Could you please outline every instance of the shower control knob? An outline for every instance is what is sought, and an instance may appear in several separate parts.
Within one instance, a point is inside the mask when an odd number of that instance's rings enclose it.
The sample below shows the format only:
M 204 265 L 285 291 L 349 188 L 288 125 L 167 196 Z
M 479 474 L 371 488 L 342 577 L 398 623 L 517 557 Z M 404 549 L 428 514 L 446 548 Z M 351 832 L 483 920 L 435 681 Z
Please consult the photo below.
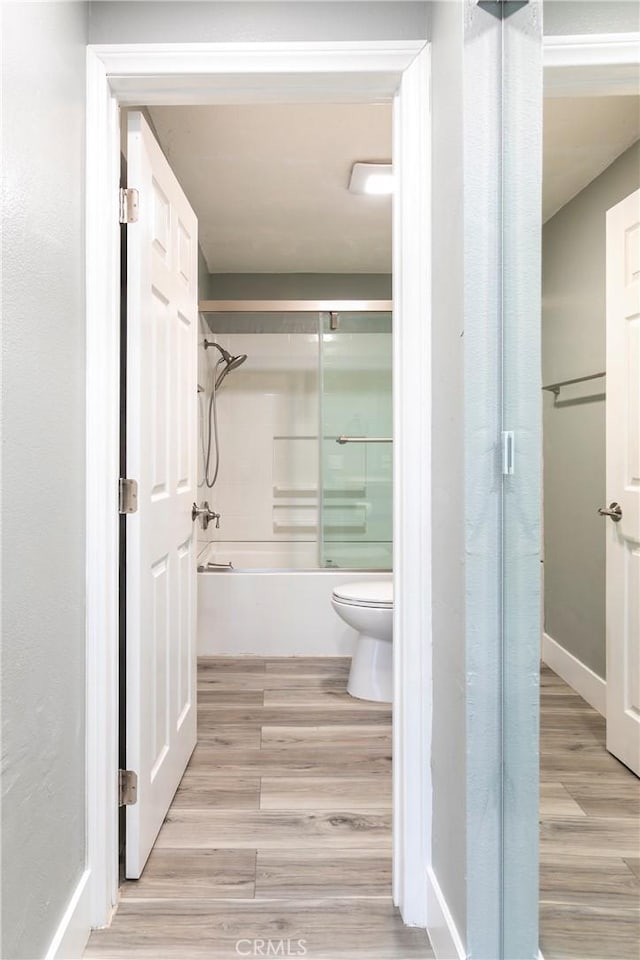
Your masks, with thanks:
M 200 507 L 194 502 L 192 506 L 192 519 L 194 522 L 199 518 L 200 518 L 204 531 L 208 528 L 210 522 L 215 520 L 217 529 L 219 528 L 221 515 L 211 510 L 207 501 L 204 501 Z

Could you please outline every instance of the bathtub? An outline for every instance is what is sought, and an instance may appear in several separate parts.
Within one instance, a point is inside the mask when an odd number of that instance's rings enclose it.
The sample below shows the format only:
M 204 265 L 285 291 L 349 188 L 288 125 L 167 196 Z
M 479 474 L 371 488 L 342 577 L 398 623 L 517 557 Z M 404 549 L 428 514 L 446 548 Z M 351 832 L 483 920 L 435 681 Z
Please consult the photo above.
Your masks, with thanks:
M 358 635 L 335 614 L 330 601 L 335 586 L 349 582 L 389 578 L 388 572 L 323 569 L 286 569 L 287 555 L 276 544 L 263 544 L 254 549 L 236 545 L 232 548 L 211 543 L 198 554 L 198 654 L 202 656 L 224 655 L 277 656 L 351 656 Z M 233 569 L 223 567 L 207 568 L 208 563 L 233 564 Z

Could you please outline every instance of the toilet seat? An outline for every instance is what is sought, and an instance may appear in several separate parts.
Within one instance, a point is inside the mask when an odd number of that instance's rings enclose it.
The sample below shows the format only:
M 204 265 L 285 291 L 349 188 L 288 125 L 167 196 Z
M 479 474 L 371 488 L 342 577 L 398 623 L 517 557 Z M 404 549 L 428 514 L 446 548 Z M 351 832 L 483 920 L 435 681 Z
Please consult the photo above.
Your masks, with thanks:
M 335 587 L 333 591 L 333 596 L 336 601 L 346 605 L 370 608 L 391 609 L 393 605 L 393 581 L 389 580 L 359 582 L 346 584 Z

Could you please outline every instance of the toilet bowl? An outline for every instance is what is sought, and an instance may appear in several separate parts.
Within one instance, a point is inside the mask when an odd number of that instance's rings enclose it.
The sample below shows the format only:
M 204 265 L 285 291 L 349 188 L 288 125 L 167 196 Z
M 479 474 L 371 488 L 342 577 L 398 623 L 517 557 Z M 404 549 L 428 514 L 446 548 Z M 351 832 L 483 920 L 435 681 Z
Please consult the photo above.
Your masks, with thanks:
M 392 645 L 393 591 L 392 578 L 388 579 L 344 584 L 335 588 L 332 595 L 332 605 L 338 615 L 359 633 L 348 680 L 348 691 L 354 698 L 382 702 L 391 702 L 393 697 Z

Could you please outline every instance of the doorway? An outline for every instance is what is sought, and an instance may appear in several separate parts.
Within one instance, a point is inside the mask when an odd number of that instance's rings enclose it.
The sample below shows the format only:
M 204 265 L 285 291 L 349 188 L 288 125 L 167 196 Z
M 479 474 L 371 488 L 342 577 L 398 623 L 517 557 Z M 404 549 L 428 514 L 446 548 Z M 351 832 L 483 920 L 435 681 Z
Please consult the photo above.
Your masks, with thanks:
M 109 55 L 109 50 L 102 50 L 94 63 L 91 79 L 96 94 L 95 115 L 99 120 L 100 135 L 104 136 L 106 130 L 111 130 L 111 148 L 104 143 L 101 150 L 92 149 L 98 144 L 95 140 L 89 147 L 91 158 L 90 166 L 108 193 L 113 188 L 113 146 L 118 117 L 117 104 L 127 97 L 134 101 L 161 102 L 164 95 L 160 92 L 149 96 L 149 87 L 154 84 L 142 74 L 131 81 L 131 91 L 124 95 L 128 81 L 120 79 L 116 84 L 119 88 L 117 96 L 113 94 L 106 79 L 105 61 Z M 394 835 L 398 856 L 396 857 L 398 885 L 415 870 L 419 863 L 423 865 L 427 850 L 425 834 L 425 844 L 416 846 L 414 839 L 409 844 L 408 831 L 411 825 L 411 810 L 416 817 L 414 834 L 424 835 L 424 811 L 429 809 L 423 799 L 427 783 L 427 767 L 422 763 L 410 766 L 419 771 L 408 797 L 402 819 Z M 102 198 L 94 210 L 96 217 L 90 219 L 92 228 L 89 246 L 92 253 L 100 252 L 100 256 L 95 261 L 90 253 L 89 261 L 100 275 L 104 274 L 105 264 L 114 263 L 113 256 L 117 249 L 117 241 L 110 217 L 111 208 L 106 193 L 101 193 Z M 113 826 L 105 831 L 105 824 L 113 823 L 112 814 L 98 804 L 95 809 L 98 816 L 95 822 L 97 830 L 91 832 L 91 844 L 94 855 L 100 858 L 107 869 L 96 873 L 96 888 L 106 894 L 106 901 L 114 903 L 115 895 L 113 872 L 109 875 L 109 864 L 113 862 L 114 838 Z M 399 747 L 395 756 L 408 756 L 407 752 L 423 750 L 423 743 L 416 743 L 415 738 L 409 735 L 410 725 L 417 720 L 420 730 L 427 730 L 428 726 L 423 717 L 425 707 L 422 695 L 413 702 L 406 698 L 396 704 L 398 722 L 394 734 L 398 739 Z M 410 138 L 414 146 L 416 135 L 421 139 L 417 151 L 412 147 L 410 154 L 405 153 L 404 167 L 402 153 L 398 160 L 400 172 L 406 167 L 406 176 L 416 176 L 412 172 L 415 163 L 426 146 L 426 115 L 420 114 L 420 122 L 409 124 L 415 119 L 411 109 L 405 108 L 404 113 L 399 99 L 395 108 L 397 120 L 397 136 L 401 145 Z M 420 57 L 415 58 L 416 50 L 409 43 L 406 56 L 407 68 L 412 61 L 412 70 L 403 75 L 402 70 L 391 83 L 390 100 L 400 81 L 408 91 L 410 82 L 416 86 L 418 103 L 426 89 L 426 61 Z M 396 591 L 408 592 L 412 581 L 420 572 L 413 563 L 402 562 L 402 555 L 411 556 L 411 540 L 415 541 L 416 530 L 412 529 L 408 540 L 399 539 L 400 562 L 396 563 L 397 576 Z M 398 675 L 402 676 L 410 668 L 404 657 L 411 653 L 411 646 L 417 644 L 419 648 L 411 660 L 411 672 L 415 676 L 416 664 L 420 664 L 421 673 L 426 680 L 428 676 L 428 662 L 425 657 L 419 637 L 407 636 L 407 647 L 399 647 Z M 96 795 L 96 778 L 107 785 L 105 796 L 109 795 L 111 779 L 108 773 L 114 757 L 113 753 L 103 751 L 100 757 L 93 755 L 89 770 L 91 785 L 90 794 Z M 100 623 L 94 622 L 93 626 L 101 635 L 105 643 L 91 644 L 91 658 L 95 667 L 97 653 L 102 658 L 106 657 L 109 664 L 108 676 L 113 676 L 113 652 L 108 639 L 112 635 L 108 618 L 103 617 Z M 100 347 L 103 362 L 102 373 L 105 392 L 100 394 L 103 413 L 105 399 L 113 395 L 113 384 L 108 375 L 109 364 L 104 365 L 105 356 L 112 357 L 117 341 L 110 335 L 107 343 L 102 339 Z M 399 316 L 404 316 L 404 337 L 410 339 L 411 323 L 419 337 L 424 336 L 418 313 L 414 315 L 406 305 L 404 312 L 400 311 Z M 406 268 L 398 274 L 405 294 L 405 304 L 411 304 L 411 298 L 418 290 L 418 284 L 414 287 Z M 213 99 L 229 96 L 229 87 L 210 79 L 205 82 Z M 414 358 L 397 354 L 395 361 L 408 377 L 415 377 L 418 371 L 412 372 L 412 366 L 416 366 Z M 261 95 L 274 96 L 273 85 L 284 84 L 287 93 L 279 92 L 278 96 L 291 97 L 291 92 L 286 80 L 273 80 L 271 90 L 266 76 Z M 406 449 L 404 443 L 399 445 L 395 455 L 401 468 L 414 457 L 414 451 Z M 116 53 L 110 68 L 116 75 L 123 70 L 131 77 L 131 70 Z M 106 296 L 99 308 L 108 314 L 113 307 L 113 300 L 107 282 L 104 288 Z M 407 204 L 405 211 L 400 204 L 399 223 L 406 221 L 407 216 L 413 217 L 416 210 L 415 203 Z M 104 443 L 108 446 L 114 436 L 113 432 L 103 430 L 101 441 L 103 457 L 105 452 Z M 113 532 L 108 517 L 102 514 L 102 524 L 97 524 L 103 537 L 106 529 L 111 529 L 109 540 Z M 426 198 L 425 185 L 423 179 L 423 166 L 415 166 L 416 173 L 420 170 L 420 193 Z M 97 718 L 106 726 L 108 717 L 108 703 L 105 715 L 97 711 L 92 719 Z M 421 918 L 411 914 L 411 908 L 406 906 L 405 919 L 415 922 Z M 417 505 L 418 516 L 429 508 L 427 503 L 422 502 Z M 342 46 L 343 67 L 352 54 Z M 427 535 L 429 525 L 423 525 L 419 532 L 419 540 Z M 283 65 L 281 48 L 276 55 L 279 71 Z M 341 66 L 339 54 L 332 64 L 330 70 L 337 69 Z M 428 221 L 426 217 L 419 222 L 418 233 L 424 229 Z M 145 97 L 140 96 L 140 83 L 148 85 Z M 421 281 L 419 298 L 413 303 L 423 303 L 422 297 L 424 289 Z M 96 901 L 96 917 L 100 917 L 100 895 Z M 307 53 L 313 55 L 313 45 L 302 45 Z M 252 45 L 251 54 L 259 54 L 259 45 Z M 94 347 L 98 345 L 100 338 L 92 325 L 95 336 Z M 396 474 L 400 476 L 399 496 L 403 488 L 402 473 Z M 424 381 L 424 370 L 419 371 L 422 390 Z M 406 616 L 407 609 L 399 603 L 402 616 Z M 102 730 L 108 742 L 110 735 L 103 725 Z M 91 727 L 94 734 L 100 727 L 93 722 Z M 416 427 L 415 422 L 409 430 L 405 429 L 405 437 Z M 256 95 L 253 86 L 249 99 L 253 101 Z M 91 310 L 95 312 L 97 308 L 92 297 Z M 363 99 L 363 92 L 359 89 L 357 99 Z M 103 232 L 95 228 L 98 221 L 103 228 Z M 312 96 L 316 97 L 320 94 L 316 87 Z M 394 69 L 398 69 L 399 62 L 396 58 Z M 424 904 L 419 904 L 417 908 L 424 911 Z M 380 91 L 378 87 L 375 96 L 379 99 Z M 93 495 L 95 499 L 97 489 L 93 486 Z M 100 588 L 104 594 L 104 579 Z M 397 58 L 397 44 L 393 55 Z M 215 63 L 215 52 L 210 55 Z M 262 50 L 262 56 L 270 56 Z M 95 513 L 92 522 L 97 522 Z M 376 55 L 382 55 L 378 48 Z M 371 57 L 367 64 L 371 67 Z M 212 86 L 216 89 L 212 96 Z M 94 435 L 93 444 L 97 443 Z M 114 461 L 108 459 L 112 466 Z M 400 227 L 400 237 L 403 231 Z M 401 899 L 401 893 L 396 899 Z

